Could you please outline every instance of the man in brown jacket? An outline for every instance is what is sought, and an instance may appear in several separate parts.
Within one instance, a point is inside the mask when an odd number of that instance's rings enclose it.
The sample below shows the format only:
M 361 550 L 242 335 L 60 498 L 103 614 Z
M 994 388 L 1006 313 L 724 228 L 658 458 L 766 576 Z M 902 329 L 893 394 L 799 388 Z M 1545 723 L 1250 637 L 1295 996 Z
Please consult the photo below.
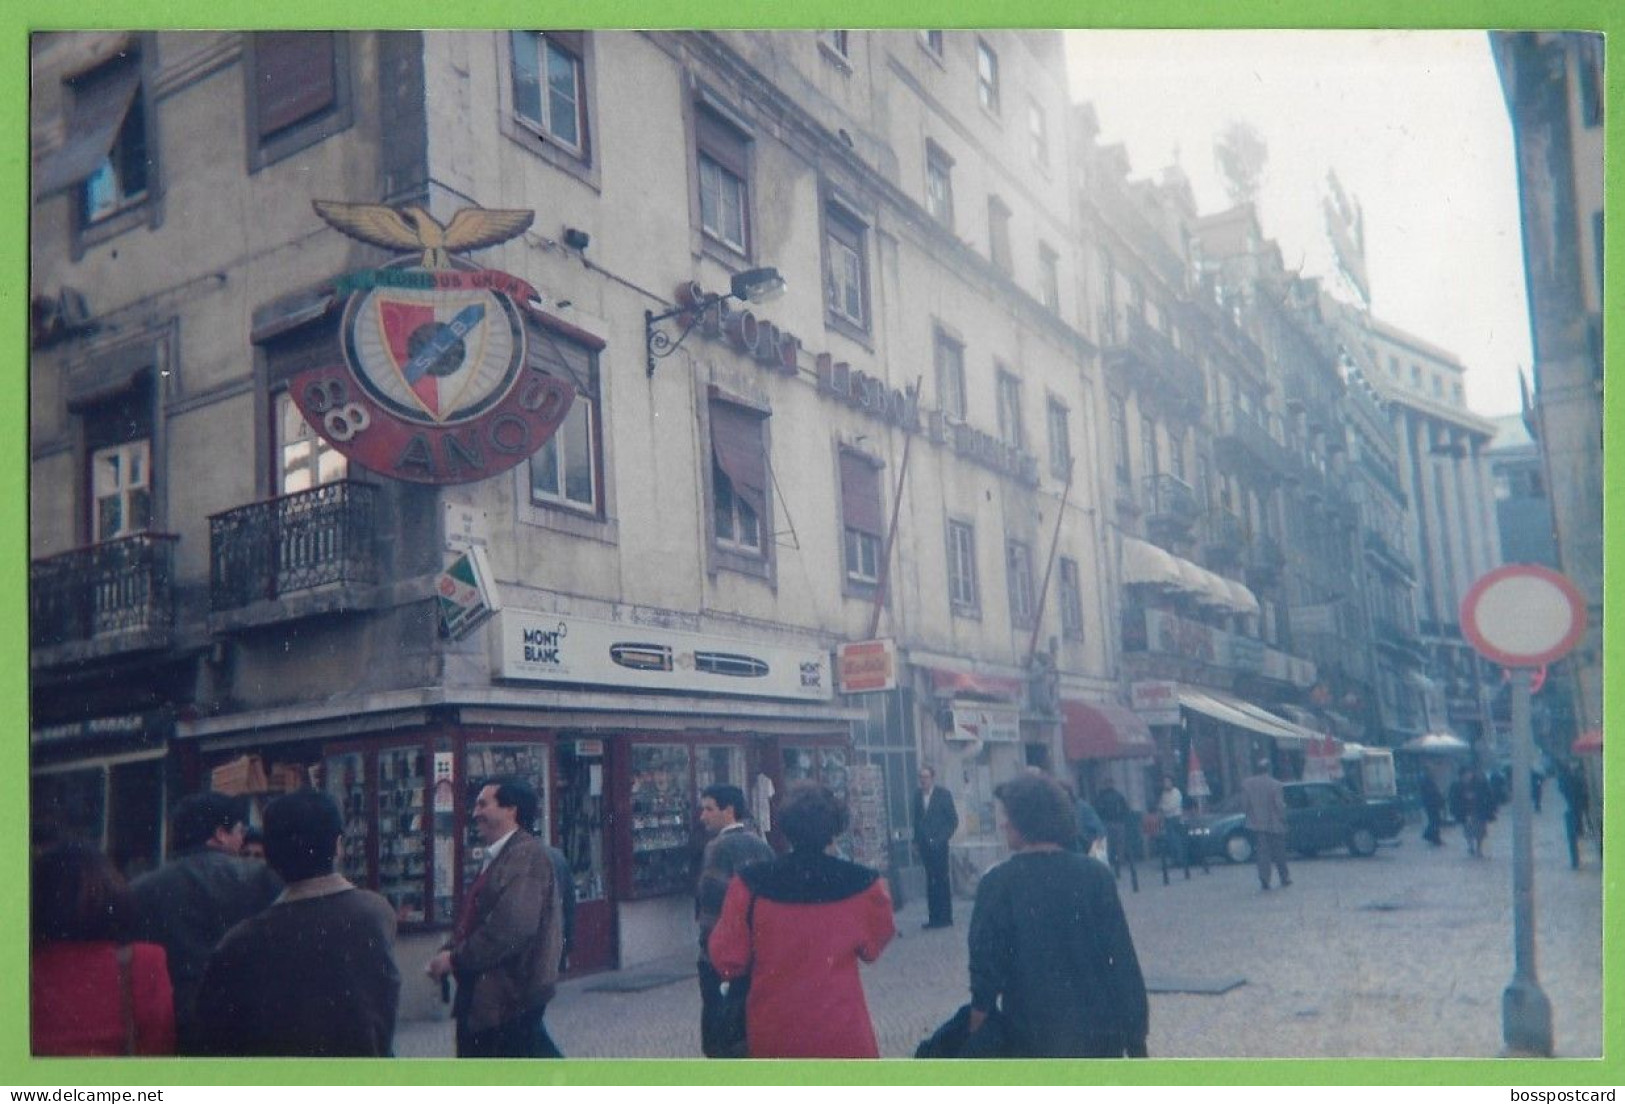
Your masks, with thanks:
M 1258 875 L 1263 890 L 1270 890 L 1271 863 L 1279 874 L 1280 884 L 1283 888 L 1291 884 L 1286 859 L 1286 814 L 1283 783 L 1272 776 L 1269 758 L 1261 757 L 1257 762 L 1257 772 L 1242 781 L 1242 801 L 1246 827 L 1253 836 Z
M 555 993 L 562 947 L 561 897 L 553 865 L 543 844 L 524 827 L 533 823 L 539 800 L 527 782 L 501 778 L 483 786 L 474 805 L 473 820 L 486 852 L 483 868 L 466 893 L 451 939 L 428 964 L 428 974 L 437 980 L 452 975 L 457 984 L 454 1006 L 457 1057 L 561 1057 L 543 1025 L 546 1006 Z

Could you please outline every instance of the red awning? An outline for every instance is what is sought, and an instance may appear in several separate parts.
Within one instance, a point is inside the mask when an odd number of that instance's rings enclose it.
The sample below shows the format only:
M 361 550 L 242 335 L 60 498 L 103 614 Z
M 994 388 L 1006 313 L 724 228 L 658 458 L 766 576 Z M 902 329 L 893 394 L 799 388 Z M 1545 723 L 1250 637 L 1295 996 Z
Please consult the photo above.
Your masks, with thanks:
M 1067 760 L 1136 758 L 1154 756 L 1156 749 L 1148 725 L 1139 715 L 1126 708 L 1112 704 L 1062 700 L 1061 707 L 1063 718 L 1063 746 Z
M 930 668 L 933 694 L 940 697 L 967 695 L 1004 701 L 1020 701 L 1024 695 L 1025 685 L 1022 679 L 979 674 L 935 668 Z

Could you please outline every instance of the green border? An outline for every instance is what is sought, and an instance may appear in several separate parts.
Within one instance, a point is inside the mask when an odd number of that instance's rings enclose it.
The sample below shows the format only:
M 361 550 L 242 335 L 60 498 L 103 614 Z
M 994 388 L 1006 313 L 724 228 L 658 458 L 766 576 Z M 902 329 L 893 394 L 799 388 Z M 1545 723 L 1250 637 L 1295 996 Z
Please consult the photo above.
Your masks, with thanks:
M 14 278 L 0 283 L 0 333 L 23 366 L 27 358 L 28 116 L 28 31 L 33 28 L 348 26 L 404 27 L 501 26 L 561 21 L 550 13 L 570 12 L 569 21 L 608 27 L 993 25 L 1135 27 L 1353 27 L 1585 29 L 1625 29 L 1625 6 L 1596 0 L 1351 0 L 1318 8 L 1286 0 L 1227 0 L 1220 8 L 1190 0 L 1138 0 L 1134 3 L 971 0 L 905 9 L 876 0 L 794 1 L 756 10 L 684 0 L 622 0 L 565 6 L 498 0 L 471 0 L 435 7 L 363 0 L 340 7 L 315 0 L 286 0 L 274 6 L 203 0 L 107 0 L 94 6 L 28 0 L 0 16 L 8 28 L 0 38 L 0 132 L 13 136 L 0 163 L 0 191 L 17 217 L 0 227 Z M 1621 940 L 1605 946 L 1603 1060 L 1340 1060 L 963 1063 L 721 1063 L 694 1061 L 608 1061 L 458 1064 L 450 1060 L 309 1062 L 169 1060 L 34 1060 L 27 1056 L 27 909 L 13 906 L 1 920 L 0 976 L 11 980 L 0 1000 L 0 1083 L 22 1087 L 260 1084 L 488 1085 L 735 1084 L 1260 1084 L 1585 1086 L 1625 1082 L 1625 1040 Z M 19 371 L 20 394 L 0 412 L 0 439 L 11 443 L 0 467 L 0 508 L 11 521 L 0 533 L 0 556 L 14 582 L 0 590 L 0 620 L 13 661 L 0 672 L 0 698 L 12 704 L 10 732 L 0 758 L 12 800 L 0 804 L 0 881 L 18 887 L 27 882 L 27 425 L 26 376 Z M 1624 862 L 1618 812 L 1606 829 L 1604 932 L 1614 930 Z M 1617 197 L 1620 179 L 1621 82 L 1611 66 L 1608 76 L 1608 193 Z M 1625 460 L 1615 449 L 1606 455 L 1605 518 L 1616 522 Z M 1618 810 L 1625 788 L 1615 771 L 1622 761 L 1617 738 L 1609 746 L 1605 795 Z M 1622 303 L 1614 281 L 1622 234 L 1609 226 L 1608 314 Z M 1605 632 L 1606 668 L 1619 670 L 1623 635 L 1616 621 Z M 1622 399 L 1616 391 L 1604 404 L 1607 435 L 1620 428 Z M 1606 700 L 1607 727 L 1619 731 L 1625 708 L 1612 694 Z M 1625 355 L 1620 328 L 1609 328 L 1608 359 Z M 1610 542 L 1606 562 L 1611 583 L 1620 564 L 1619 542 Z

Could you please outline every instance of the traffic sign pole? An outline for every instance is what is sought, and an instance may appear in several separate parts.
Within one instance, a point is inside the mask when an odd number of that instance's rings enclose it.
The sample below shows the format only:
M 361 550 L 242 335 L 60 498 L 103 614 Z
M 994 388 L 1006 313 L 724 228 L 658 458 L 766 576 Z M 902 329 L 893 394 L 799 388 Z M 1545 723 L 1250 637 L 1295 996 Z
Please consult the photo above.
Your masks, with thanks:
M 1528 783 L 1532 758 L 1532 729 L 1530 721 L 1530 669 L 1521 667 L 1511 670 L 1512 740 L 1513 866 L 1514 974 L 1504 992 L 1502 1005 L 1504 1054 L 1508 1056 L 1551 1057 L 1553 1052 L 1551 1005 L 1537 978 L 1535 938 L 1532 803 Z

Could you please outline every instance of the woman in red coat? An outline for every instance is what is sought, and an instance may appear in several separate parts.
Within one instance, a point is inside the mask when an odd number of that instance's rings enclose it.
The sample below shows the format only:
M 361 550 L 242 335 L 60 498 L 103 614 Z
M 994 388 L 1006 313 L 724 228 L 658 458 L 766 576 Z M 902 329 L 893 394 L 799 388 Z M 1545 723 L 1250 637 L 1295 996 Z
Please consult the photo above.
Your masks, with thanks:
M 788 855 L 743 869 L 730 883 L 719 920 L 709 939 L 709 957 L 725 981 L 750 975 L 746 1009 L 747 1047 L 751 1058 L 876 1058 L 878 1047 L 858 971 L 857 961 L 874 962 L 895 933 L 892 905 L 884 883 L 875 871 L 828 855 L 825 850 L 846 825 L 847 810 L 827 787 L 799 782 L 789 788 L 778 812 L 779 828 L 793 846 Z
M 122 876 L 105 856 L 88 845 L 70 842 L 37 858 L 32 874 L 31 1027 L 32 1054 L 39 1056 L 165 1055 L 175 1053 L 175 1026 L 171 987 L 164 948 L 150 943 L 131 943 L 137 912 L 136 902 Z

